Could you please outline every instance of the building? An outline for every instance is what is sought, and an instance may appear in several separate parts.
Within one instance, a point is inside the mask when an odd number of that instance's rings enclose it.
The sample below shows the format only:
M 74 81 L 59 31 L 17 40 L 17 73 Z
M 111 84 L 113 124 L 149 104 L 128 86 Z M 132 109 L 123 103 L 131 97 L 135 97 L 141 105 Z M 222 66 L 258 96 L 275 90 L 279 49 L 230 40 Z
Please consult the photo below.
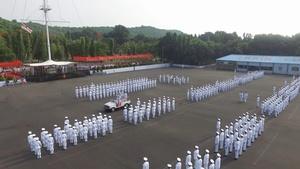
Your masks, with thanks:
M 263 70 L 267 73 L 279 74 L 298 75 L 300 75 L 300 56 L 278 56 L 256 55 L 240 55 L 232 54 L 216 59 L 217 65 L 217 69 L 229 70 L 246 71 Z

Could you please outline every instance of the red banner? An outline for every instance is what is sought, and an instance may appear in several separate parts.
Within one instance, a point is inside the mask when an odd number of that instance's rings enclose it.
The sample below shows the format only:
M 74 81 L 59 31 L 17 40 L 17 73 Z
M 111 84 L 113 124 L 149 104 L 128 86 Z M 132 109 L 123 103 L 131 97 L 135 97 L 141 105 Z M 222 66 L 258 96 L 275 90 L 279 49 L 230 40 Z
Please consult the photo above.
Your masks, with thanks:
M 6 62 L 0 62 L 0 67 L 3 68 L 11 68 L 20 67 L 24 64 L 19 60 L 14 60 L 16 61 Z
M 127 60 L 134 59 L 145 60 L 149 60 L 153 59 L 153 55 L 150 53 L 146 53 L 144 54 L 125 55 L 121 55 L 105 56 L 73 56 L 73 61 L 78 62 L 101 62 L 105 61 L 120 60 Z

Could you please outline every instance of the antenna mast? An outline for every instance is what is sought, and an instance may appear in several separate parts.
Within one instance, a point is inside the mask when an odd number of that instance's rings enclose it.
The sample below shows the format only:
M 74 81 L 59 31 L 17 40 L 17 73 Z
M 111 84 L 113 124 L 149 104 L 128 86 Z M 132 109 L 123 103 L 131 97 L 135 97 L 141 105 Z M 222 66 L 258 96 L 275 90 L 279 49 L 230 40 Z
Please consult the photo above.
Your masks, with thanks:
M 43 4 L 41 8 L 39 9 L 42 10 L 44 13 L 45 22 L 46 32 L 47 41 L 48 55 L 48 60 L 52 60 L 51 57 L 51 50 L 50 45 L 49 32 L 48 23 L 48 19 L 47 12 L 51 10 L 48 5 L 47 2 L 47 0 L 43 0 Z

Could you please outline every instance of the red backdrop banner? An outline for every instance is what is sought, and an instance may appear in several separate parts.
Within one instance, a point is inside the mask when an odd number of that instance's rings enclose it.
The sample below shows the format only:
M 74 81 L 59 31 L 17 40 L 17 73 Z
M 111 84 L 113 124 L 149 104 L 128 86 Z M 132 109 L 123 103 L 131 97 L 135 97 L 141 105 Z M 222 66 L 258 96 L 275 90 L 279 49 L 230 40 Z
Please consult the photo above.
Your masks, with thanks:
M 105 61 L 120 60 L 141 59 L 139 60 L 149 60 L 153 59 L 153 55 L 150 53 L 146 53 L 142 54 L 126 55 L 121 55 L 103 56 L 73 56 L 73 61 L 78 62 L 101 62 Z
M 3 68 L 11 68 L 20 67 L 24 64 L 19 60 L 14 60 L 16 61 L 4 62 L 0 62 L 0 67 Z

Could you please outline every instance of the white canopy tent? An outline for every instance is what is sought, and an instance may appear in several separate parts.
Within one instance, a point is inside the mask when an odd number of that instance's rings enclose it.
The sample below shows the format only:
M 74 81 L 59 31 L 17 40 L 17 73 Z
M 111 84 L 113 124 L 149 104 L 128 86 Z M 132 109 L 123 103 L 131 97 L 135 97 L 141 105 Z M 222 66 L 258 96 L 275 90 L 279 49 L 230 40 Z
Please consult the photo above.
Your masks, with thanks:
M 47 61 L 40 63 L 33 63 L 25 64 L 32 67 L 50 66 L 65 66 L 69 65 L 74 64 L 74 62 L 64 61 L 59 61 L 59 62 L 51 60 L 47 60 Z

